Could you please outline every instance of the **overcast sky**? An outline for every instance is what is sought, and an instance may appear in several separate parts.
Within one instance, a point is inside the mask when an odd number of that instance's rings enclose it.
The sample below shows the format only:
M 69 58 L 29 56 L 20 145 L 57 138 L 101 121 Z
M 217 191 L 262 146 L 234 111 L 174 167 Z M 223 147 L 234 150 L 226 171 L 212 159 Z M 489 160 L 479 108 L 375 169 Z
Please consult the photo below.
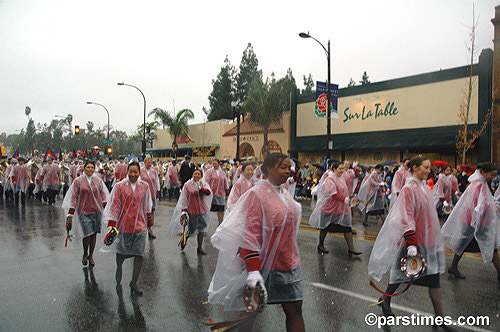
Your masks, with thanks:
M 112 127 L 130 132 L 143 121 L 143 101 L 139 91 L 115 84 L 122 81 L 139 87 L 146 95 L 148 111 L 158 106 L 172 112 L 184 108 L 192 109 L 196 115 L 195 123 L 203 121 L 202 107 L 209 107 L 208 97 L 212 89 L 211 82 L 219 72 L 226 54 L 237 68 L 248 41 L 252 43 L 265 76 L 275 73 L 278 78 L 285 75 L 288 67 L 292 68 L 297 84 L 302 88 L 302 76 L 312 73 L 314 80 L 326 80 L 326 58 L 320 46 L 310 39 L 298 38 L 298 32 L 306 31 L 326 45 L 330 38 L 332 51 L 332 81 L 344 88 L 351 77 L 357 82 L 365 70 L 373 82 L 466 65 L 468 61 L 467 43 L 472 21 L 472 1 L 459 0 L 327 1 L 144 1 L 0 0 L 0 132 L 12 133 L 26 127 L 25 106 L 30 105 L 35 122 L 48 122 L 56 115 L 74 114 L 74 123 L 83 126 L 90 120 L 101 128 L 107 121 L 105 109 L 85 103 L 91 101 L 103 104 L 110 110 Z M 475 6 L 479 22 L 476 41 L 478 50 L 475 63 L 481 49 L 492 48 L 494 7 L 499 1 L 477 0 Z

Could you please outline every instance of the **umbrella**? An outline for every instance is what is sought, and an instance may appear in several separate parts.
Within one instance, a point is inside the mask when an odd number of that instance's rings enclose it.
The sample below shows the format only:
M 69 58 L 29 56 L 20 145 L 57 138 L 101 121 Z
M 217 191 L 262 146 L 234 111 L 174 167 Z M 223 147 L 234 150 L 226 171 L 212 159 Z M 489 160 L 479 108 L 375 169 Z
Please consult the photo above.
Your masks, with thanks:
M 100 147 L 96 145 L 97 146 L 93 146 L 92 149 L 99 150 L 100 148 Z
M 468 176 L 472 175 L 476 169 L 475 167 L 465 164 L 460 164 L 458 165 L 462 170 L 462 171 L 466 172 Z
M 432 166 L 437 166 L 435 167 L 441 168 L 446 166 L 450 166 L 450 164 L 448 162 L 439 160 L 436 160 L 431 163 Z
M 387 161 L 381 164 L 384 166 L 391 166 L 399 163 L 395 161 Z

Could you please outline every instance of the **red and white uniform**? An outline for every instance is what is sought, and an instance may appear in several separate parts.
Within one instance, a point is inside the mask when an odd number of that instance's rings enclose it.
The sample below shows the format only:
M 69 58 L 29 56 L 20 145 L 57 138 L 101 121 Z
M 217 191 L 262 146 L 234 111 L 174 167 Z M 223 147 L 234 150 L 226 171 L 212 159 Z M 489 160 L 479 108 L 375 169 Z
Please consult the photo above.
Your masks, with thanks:
M 459 193 L 459 185 L 458 180 L 456 176 L 452 174 L 451 174 L 447 177 L 451 180 L 452 184 L 452 193 L 455 194 Z
M 78 166 L 77 164 L 76 177 L 82 176 L 84 172 L 84 164 L 79 164 Z
M 359 179 L 360 174 L 358 170 L 356 169 L 348 169 L 343 172 L 342 177 L 344 179 L 348 189 L 349 195 L 351 197 L 354 193 L 354 189 L 356 188 L 357 182 L 358 177 Z
M 70 180 L 69 184 L 70 186 L 77 177 L 77 169 L 78 165 L 72 164 L 69 167 L 69 172 Z
M 241 200 L 227 216 L 212 237 L 211 241 L 215 248 L 219 249 L 219 260 L 209 288 L 209 302 L 213 304 L 217 303 L 223 305 L 225 310 L 238 310 L 243 308 L 242 294 L 248 271 L 260 271 L 264 280 L 268 278 L 270 271 L 293 271 L 300 268 L 300 257 L 297 242 L 297 235 L 301 218 L 301 207 L 283 187 L 272 185 L 268 180 L 261 180 L 243 196 Z M 238 252 L 244 263 L 234 257 Z
M 240 179 L 235 182 L 231 190 L 227 203 L 227 210 L 230 211 L 234 206 L 242 195 L 247 191 L 254 186 L 257 181 L 257 180 L 252 177 L 249 181 L 245 177 L 241 177 Z
M 160 188 L 159 177 L 157 171 L 152 167 L 149 168 L 149 171 L 146 167 L 142 167 L 140 173 L 140 178 L 148 184 L 150 189 L 151 197 L 155 202 L 158 197 L 157 198 L 157 194 L 160 190 Z M 155 205 L 153 202 L 153 206 Z
M 453 183 L 450 178 L 445 175 L 442 172 L 439 176 L 438 180 L 433 189 L 432 192 L 434 203 L 437 208 L 440 202 L 446 202 L 450 204 L 452 203 L 452 196 L 454 192 L 453 189 Z
M 147 227 L 150 226 L 151 218 L 150 218 L 152 206 L 151 192 L 149 186 L 146 182 L 138 179 L 134 185 L 127 179 L 117 183 L 113 189 L 107 206 L 104 213 L 105 220 L 108 220 L 108 226 L 114 226 L 122 233 L 137 233 L 147 231 Z
M 43 183 L 43 189 L 45 190 L 50 189 L 54 190 L 58 190 L 59 182 L 59 175 L 60 169 L 59 165 L 58 165 L 53 162 L 51 163 L 53 164 L 46 164 L 42 169 L 41 176 Z
M 16 193 L 17 192 L 22 192 L 26 193 L 29 182 L 29 176 L 27 170 L 27 165 L 25 164 L 22 165 L 18 164 L 13 167 L 10 175 L 15 188 Z
M 168 168 L 166 176 L 165 187 L 168 189 L 176 187 L 179 187 L 179 174 L 177 166 L 172 164 Z
M 384 209 L 384 202 L 381 198 L 384 194 L 384 187 L 385 183 L 383 182 L 380 173 L 379 175 L 375 169 L 371 173 L 366 175 L 362 182 L 360 187 L 358 196 L 360 202 L 359 207 L 362 212 L 366 208 L 366 212 L 379 210 Z
M 208 183 L 213 193 L 214 197 L 226 197 L 226 191 L 228 188 L 228 183 L 226 175 L 222 168 L 218 167 L 217 169 L 213 168 L 207 170 L 205 174 L 203 179 Z
M 499 249 L 500 227 L 494 198 L 485 179 L 478 169 L 469 179 L 469 185 L 452 211 L 442 229 L 445 245 L 459 255 L 463 253 L 472 239 L 475 238 L 480 248 L 484 262 L 492 261 L 494 249 Z
M 119 182 L 126 178 L 127 172 L 127 165 L 124 163 L 119 163 L 115 166 L 115 170 L 114 170 L 116 182 Z
M 394 178 L 391 185 L 391 193 L 393 194 L 392 198 L 396 198 L 399 194 L 401 190 L 404 186 L 406 182 L 406 179 L 411 176 L 410 172 L 404 167 L 400 167 L 396 172 L 394 176 Z
M 444 249 L 439 220 L 433 201 L 430 189 L 422 182 L 413 177 L 407 177 L 405 185 L 402 189 L 398 199 L 391 210 L 378 235 L 371 254 L 368 267 L 368 274 L 377 281 L 381 280 L 382 276 L 390 269 L 389 283 L 397 283 L 406 282 L 410 280 L 401 270 L 401 259 L 407 252 L 407 247 L 414 244 L 426 262 L 426 268 L 421 276 L 445 273 L 445 262 Z

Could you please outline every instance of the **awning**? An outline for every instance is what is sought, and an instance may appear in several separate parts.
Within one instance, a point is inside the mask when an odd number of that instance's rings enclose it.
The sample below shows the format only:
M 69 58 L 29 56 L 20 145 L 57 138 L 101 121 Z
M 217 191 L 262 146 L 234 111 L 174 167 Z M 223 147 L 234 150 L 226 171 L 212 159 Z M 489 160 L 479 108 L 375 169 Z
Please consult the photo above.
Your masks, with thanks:
M 168 151 L 172 151 L 172 147 L 165 147 L 161 148 L 147 148 L 146 151 L 149 152 L 157 152 Z M 193 150 L 191 149 L 196 148 L 201 147 L 198 145 L 196 146 L 179 146 L 177 150 Z M 205 148 L 211 147 L 213 145 L 203 145 L 204 149 Z M 219 144 L 215 144 L 214 146 L 217 148 L 221 147 L 220 146 Z

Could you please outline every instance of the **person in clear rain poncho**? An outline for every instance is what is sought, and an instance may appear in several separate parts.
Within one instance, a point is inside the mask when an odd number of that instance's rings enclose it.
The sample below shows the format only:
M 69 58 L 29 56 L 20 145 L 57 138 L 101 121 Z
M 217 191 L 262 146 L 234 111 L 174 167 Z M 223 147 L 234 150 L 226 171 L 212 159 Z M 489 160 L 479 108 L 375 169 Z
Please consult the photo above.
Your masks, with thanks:
M 448 273 L 460 279 L 466 278 L 458 271 L 458 264 L 464 252 L 481 252 L 482 256 L 484 262 L 492 262 L 496 269 L 498 282 L 500 283 L 500 259 L 497 251 L 500 245 L 500 223 L 498 217 L 498 209 L 495 205 L 495 200 L 491 192 L 488 184 L 494 178 L 498 171 L 491 163 L 478 164 L 476 172 L 468 179 L 470 183 L 446 221 L 442 228 L 442 232 L 445 245 L 455 253 L 451 267 L 448 269 Z
M 247 191 L 254 186 L 257 181 L 254 177 L 254 163 L 249 162 L 245 162 L 241 165 L 242 171 L 242 176 L 240 176 L 238 180 L 235 181 L 232 187 L 227 203 L 227 208 L 228 214 L 234 206 L 242 195 Z
M 319 188 L 318 199 L 316 206 L 309 219 L 309 225 L 320 230 L 319 243 L 317 247 L 318 253 L 324 254 L 329 253 L 324 246 L 324 241 L 328 232 L 333 233 L 343 233 L 348 246 L 348 252 L 349 256 L 362 254 L 360 252 L 356 252 L 353 245 L 352 228 L 351 205 L 350 207 L 351 197 L 350 190 L 343 177 L 344 171 L 344 163 L 336 162 L 331 165 L 332 170 Z
M 213 195 L 212 205 L 210 211 L 216 212 L 218 217 L 219 224 L 221 224 L 224 217 L 225 203 L 226 197 L 229 193 L 229 189 L 228 184 L 227 177 L 224 171 L 220 166 L 219 160 L 214 159 L 212 163 L 212 167 L 207 170 L 204 175 L 204 179 L 209 185 Z
M 148 224 L 148 235 L 150 239 L 157 239 L 153 232 L 154 218 L 154 214 L 156 209 L 157 201 L 159 198 L 160 187 L 159 176 L 157 170 L 152 166 L 153 162 L 151 157 L 146 157 L 144 161 L 144 167 L 141 168 L 140 175 L 141 180 L 145 181 L 149 185 L 152 202 L 151 221 L 149 226 Z
M 436 316 L 443 316 L 443 310 L 440 287 L 440 275 L 445 269 L 445 263 L 444 248 L 440 230 L 440 225 L 430 190 L 424 182 L 430 172 L 430 161 L 424 157 L 415 157 L 408 164 L 412 176 L 407 178 L 406 182 L 377 237 L 376 241 L 373 247 L 368 266 L 368 275 L 379 282 L 383 275 L 390 269 L 389 284 L 385 293 L 393 295 L 401 283 L 407 283 L 411 281 L 413 285 L 418 285 L 428 287 L 430 295 Z M 401 261 L 404 256 L 413 257 L 419 255 L 425 260 L 426 266 L 423 272 L 414 280 L 409 277 L 401 270 Z M 393 316 L 390 306 L 391 297 L 383 295 L 381 305 L 385 316 Z
M 383 181 L 381 176 L 383 171 L 383 165 L 377 164 L 371 173 L 366 175 L 361 184 L 358 195 L 359 199 L 359 207 L 362 212 L 364 212 L 364 225 L 369 227 L 368 218 L 371 215 L 380 217 L 382 224 L 385 219 L 385 209 L 384 196 L 386 184 Z
M 282 186 L 290 175 L 291 159 L 280 153 L 271 153 L 266 158 L 261 170 L 267 179 L 258 182 L 240 198 L 211 238 L 212 245 L 220 251 L 215 272 L 209 287 L 209 303 L 222 305 L 225 311 L 244 311 L 243 292 L 245 286 L 255 288 L 258 283 L 264 284 L 268 294 L 268 304 L 281 304 L 286 316 L 286 331 L 305 331 L 302 313 L 303 286 L 300 259 L 297 241 L 297 235 L 301 218 L 301 205 L 295 202 L 287 190 Z
M 171 164 L 168 168 L 166 175 L 165 182 L 165 187 L 168 191 L 168 197 L 170 200 L 174 198 L 174 196 L 177 200 L 179 197 L 179 191 L 181 184 L 179 180 L 179 173 L 176 159 L 172 159 Z
M 42 169 L 41 175 L 42 185 L 42 190 L 44 191 L 49 205 L 55 204 L 55 198 L 59 190 L 60 180 L 59 175 L 60 171 L 60 167 L 55 162 L 54 164 L 54 160 L 51 156 L 47 156 L 47 163 Z
M 453 204 L 452 198 L 453 194 L 453 182 L 449 176 L 452 172 L 451 170 L 451 166 L 445 166 L 441 171 L 439 175 L 438 180 L 434 187 L 432 191 L 433 199 L 439 217 L 444 219 L 447 215 L 445 213 L 443 209 Z
M 343 166 L 344 170 L 342 174 L 342 178 L 344 179 L 348 189 L 349 195 L 351 198 L 354 194 L 355 189 L 357 186 L 359 176 L 360 178 L 360 173 L 358 169 L 356 167 L 358 166 L 358 162 L 356 161 L 352 164 L 352 168 L 350 161 L 346 160 L 343 162 Z
M 401 190 L 404 186 L 406 182 L 406 179 L 411 176 L 411 175 L 408 168 L 408 162 L 412 159 L 410 158 L 405 158 L 403 161 L 403 165 L 395 172 L 394 177 L 391 184 L 391 198 L 390 196 L 391 207 L 394 205 L 398 197 Z
M 132 162 L 128 164 L 127 173 L 127 178 L 116 184 L 111 193 L 109 201 L 104 211 L 104 218 L 109 229 L 108 236 L 116 232 L 115 227 L 118 231 L 118 235 L 112 244 L 103 248 L 103 251 L 111 251 L 116 253 L 116 259 L 117 267 L 115 277 L 117 283 L 120 284 L 122 277 L 122 266 L 125 259 L 134 257 L 133 276 L 129 285 L 133 294 L 142 295 L 142 292 L 138 289 L 137 282 L 142 267 L 148 228 L 151 224 L 151 215 L 152 205 L 151 192 L 148 184 L 139 178 L 140 172 L 140 165 L 136 162 Z
M 213 197 L 209 185 L 202 179 L 203 175 L 201 169 L 196 169 L 193 174 L 192 179 L 185 183 L 173 214 L 171 220 L 168 230 L 169 234 L 182 234 L 181 217 L 188 216 L 188 230 L 185 236 L 190 237 L 197 234 L 198 246 L 197 253 L 205 256 L 206 252 L 202 249 L 203 240 L 210 223 L 210 208 Z
M 95 175 L 95 163 L 91 161 L 86 161 L 84 168 L 84 175 L 75 179 L 65 195 L 62 206 L 66 216 L 66 225 L 69 239 L 73 238 L 77 240 L 82 239 L 84 252 L 82 260 L 82 265 L 87 266 L 87 262 L 91 267 L 95 265 L 93 255 L 96 243 L 97 233 L 101 233 L 103 226 L 102 221 L 103 211 L 105 207 L 109 196 L 109 192 L 106 187 L 103 181 Z
M 29 176 L 26 164 L 25 163 L 25 159 L 22 157 L 18 159 L 18 164 L 13 167 L 11 173 L 12 182 L 14 186 L 14 193 L 15 203 L 18 204 L 20 199 L 22 205 L 25 205 L 26 199 L 26 194 L 28 189 L 29 181 Z

